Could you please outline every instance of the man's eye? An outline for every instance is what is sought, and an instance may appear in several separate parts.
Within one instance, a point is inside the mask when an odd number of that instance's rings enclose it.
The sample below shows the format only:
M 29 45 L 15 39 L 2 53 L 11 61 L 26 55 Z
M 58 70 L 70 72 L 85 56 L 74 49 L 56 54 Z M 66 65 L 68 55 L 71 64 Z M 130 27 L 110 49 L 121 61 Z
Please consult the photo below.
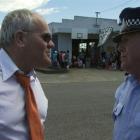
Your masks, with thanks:
M 43 34 L 42 37 L 44 41 L 49 42 L 51 39 L 51 35 L 49 34 Z
M 43 40 L 46 42 L 48 42 L 52 39 L 44 37 L 43 37 Z

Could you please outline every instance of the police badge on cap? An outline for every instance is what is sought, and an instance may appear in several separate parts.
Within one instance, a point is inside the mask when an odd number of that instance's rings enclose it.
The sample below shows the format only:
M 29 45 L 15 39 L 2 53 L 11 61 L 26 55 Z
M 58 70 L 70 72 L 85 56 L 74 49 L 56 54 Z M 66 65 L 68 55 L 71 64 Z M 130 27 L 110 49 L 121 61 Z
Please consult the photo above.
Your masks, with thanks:
M 120 42 L 121 40 L 122 35 L 135 32 L 140 32 L 140 7 L 135 7 L 137 8 L 126 8 L 121 11 L 123 12 L 121 12 L 119 17 L 120 19 L 119 26 L 120 24 L 120 33 L 113 38 L 113 41 L 116 42 Z

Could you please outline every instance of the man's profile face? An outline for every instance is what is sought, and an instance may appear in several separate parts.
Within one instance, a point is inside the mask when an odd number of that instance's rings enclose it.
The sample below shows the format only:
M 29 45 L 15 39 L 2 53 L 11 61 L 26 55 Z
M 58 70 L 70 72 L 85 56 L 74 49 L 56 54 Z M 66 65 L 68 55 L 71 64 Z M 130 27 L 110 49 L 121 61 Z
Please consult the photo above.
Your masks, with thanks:
M 48 26 L 45 21 L 40 18 L 41 19 L 37 19 L 36 24 L 36 29 L 33 31 L 29 33 L 28 32 L 27 39 L 27 45 L 26 43 L 27 48 L 30 53 L 30 58 L 32 61 L 30 62 L 34 65 L 32 66 L 39 67 L 46 67 L 51 64 L 50 53 L 50 48 L 54 47 L 54 45 L 51 39 L 52 39 L 49 30 Z
M 122 69 L 127 71 L 133 74 L 138 70 L 140 71 L 140 33 L 131 33 L 129 34 L 123 35 L 119 44 L 119 50 L 121 53 L 121 65 Z

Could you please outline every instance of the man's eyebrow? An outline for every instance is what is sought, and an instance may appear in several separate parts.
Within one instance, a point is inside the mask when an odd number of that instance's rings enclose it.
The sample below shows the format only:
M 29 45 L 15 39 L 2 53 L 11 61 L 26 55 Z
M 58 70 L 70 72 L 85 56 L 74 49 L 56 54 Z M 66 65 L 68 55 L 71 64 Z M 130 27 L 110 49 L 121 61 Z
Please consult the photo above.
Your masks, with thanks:
M 52 34 L 50 33 L 42 33 L 42 36 L 48 38 L 52 38 Z

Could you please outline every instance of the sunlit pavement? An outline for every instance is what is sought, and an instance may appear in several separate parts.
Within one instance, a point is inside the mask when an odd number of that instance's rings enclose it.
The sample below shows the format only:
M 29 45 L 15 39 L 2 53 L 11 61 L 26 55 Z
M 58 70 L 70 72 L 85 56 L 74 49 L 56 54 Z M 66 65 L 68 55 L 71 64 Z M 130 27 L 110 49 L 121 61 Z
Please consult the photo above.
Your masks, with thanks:
M 47 118 L 45 125 L 46 140 L 111 140 L 112 138 L 113 123 L 112 118 L 112 111 L 114 100 L 114 93 L 117 86 L 119 85 L 123 78 L 123 72 L 119 71 L 112 71 L 92 69 L 71 69 L 68 73 L 54 74 L 49 74 L 37 73 L 49 101 L 49 106 Z
M 121 71 L 106 70 L 90 69 L 70 69 L 70 71 L 66 73 L 47 74 L 42 73 L 38 72 L 37 71 L 38 75 L 38 76 L 42 83 L 64 83 L 81 82 L 87 82 L 104 81 L 121 81 L 123 77 L 123 72 Z

